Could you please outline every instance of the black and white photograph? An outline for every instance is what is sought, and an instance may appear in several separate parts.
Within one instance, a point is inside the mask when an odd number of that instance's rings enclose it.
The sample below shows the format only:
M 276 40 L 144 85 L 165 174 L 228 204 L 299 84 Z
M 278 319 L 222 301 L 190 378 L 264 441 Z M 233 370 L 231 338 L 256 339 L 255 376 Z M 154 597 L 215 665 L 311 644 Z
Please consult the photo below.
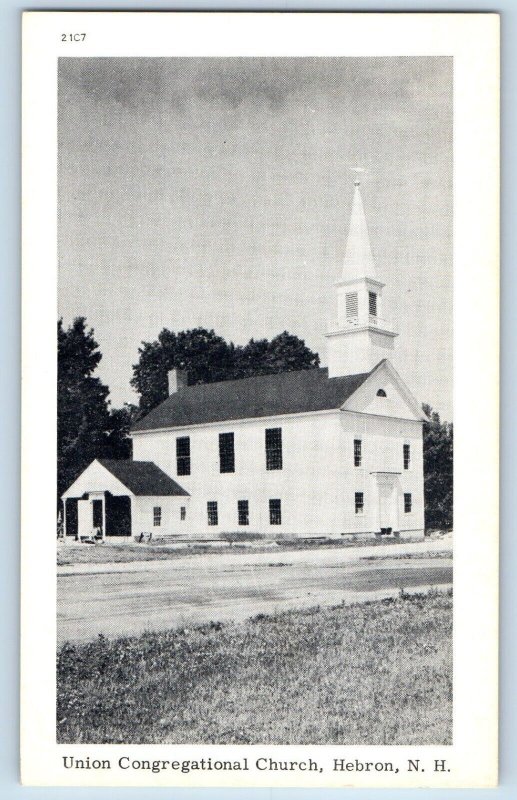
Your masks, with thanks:
M 52 584 L 54 673 L 47 672 L 47 727 L 63 782 L 135 780 L 188 780 L 246 782 L 246 773 L 296 786 L 308 772 L 319 785 L 415 785 L 421 772 L 444 782 L 465 735 L 465 690 L 457 680 L 467 651 L 458 647 L 457 614 L 466 614 L 465 574 L 487 586 L 486 624 L 490 625 L 492 565 L 473 541 L 467 554 L 465 416 L 459 417 L 459 463 L 453 437 L 473 367 L 461 355 L 475 348 L 489 375 L 494 367 L 496 318 L 489 279 L 486 285 L 485 349 L 478 346 L 481 308 L 464 309 L 470 285 L 491 269 L 481 262 L 457 290 L 465 211 L 458 199 L 458 136 L 465 128 L 456 84 L 465 77 L 451 47 L 357 53 L 306 55 L 203 50 L 171 47 L 166 54 L 82 52 L 80 40 L 65 38 L 54 62 L 54 244 L 41 259 L 55 277 L 55 301 L 45 305 L 45 325 L 54 324 L 55 368 L 44 376 L 56 417 L 46 420 L 46 486 L 34 495 L 54 517 L 46 529 L 46 580 Z M 481 505 L 478 523 L 496 544 L 496 509 Z M 476 490 L 493 497 L 479 471 Z M 457 329 L 475 328 L 466 347 Z M 480 436 L 479 455 L 490 444 Z
M 59 62 L 58 580 L 58 741 L 98 743 L 450 744 L 452 735 L 452 538 L 453 521 L 452 326 L 452 60 L 448 58 L 235 58 L 231 59 L 61 58 Z

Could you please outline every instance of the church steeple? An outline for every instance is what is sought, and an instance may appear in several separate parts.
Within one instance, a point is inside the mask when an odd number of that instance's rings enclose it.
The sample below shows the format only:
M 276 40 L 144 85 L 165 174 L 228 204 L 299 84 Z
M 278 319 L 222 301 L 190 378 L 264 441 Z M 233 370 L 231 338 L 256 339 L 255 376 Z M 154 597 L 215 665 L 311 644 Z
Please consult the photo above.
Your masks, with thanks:
M 365 276 L 376 279 L 376 271 L 371 249 L 369 236 L 360 189 L 360 179 L 354 179 L 354 192 L 349 230 L 341 280 L 352 280 L 360 276 Z
M 337 293 L 337 321 L 326 335 L 328 339 L 328 355 L 329 377 L 333 377 L 370 371 L 379 362 L 393 351 L 396 334 L 382 309 L 382 290 L 385 286 L 377 278 L 360 189 L 360 182 L 357 177 L 354 181 L 354 192 L 349 230 L 341 279 L 336 285 Z

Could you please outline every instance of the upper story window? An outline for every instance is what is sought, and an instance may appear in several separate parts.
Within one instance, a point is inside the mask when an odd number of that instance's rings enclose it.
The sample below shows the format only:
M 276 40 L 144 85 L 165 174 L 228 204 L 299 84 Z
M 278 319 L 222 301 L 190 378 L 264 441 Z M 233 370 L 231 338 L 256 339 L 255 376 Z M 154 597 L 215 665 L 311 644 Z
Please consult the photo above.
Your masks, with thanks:
M 377 316 L 377 294 L 374 292 L 368 292 L 369 306 L 369 312 L 370 316 Z
M 268 470 L 281 470 L 283 465 L 282 450 L 282 428 L 265 429 L 266 468 Z
M 177 475 L 191 475 L 190 448 L 190 437 L 186 436 L 187 437 L 178 437 L 176 440 Z
M 412 497 L 411 493 L 404 493 L 404 512 L 409 514 L 412 510 Z
M 358 467 L 361 466 L 362 460 L 362 440 L 358 439 L 354 439 L 354 466 Z
M 219 448 L 220 470 L 221 473 L 231 473 L 235 472 L 234 433 L 221 433 L 219 436 Z
M 409 469 L 410 465 L 410 445 L 408 444 L 404 444 L 403 447 L 403 465 L 405 470 Z
M 346 293 L 345 299 L 346 319 L 352 319 L 357 318 L 358 314 L 358 292 Z
M 384 389 L 379 389 L 377 392 L 377 396 L 380 397 L 387 397 L 386 393 Z
M 237 502 L 238 510 L 238 525 L 245 526 L 249 525 L 249 500 L 240 500 Z
M 161 507 L 157 506 L 153 508 L 153 525 L 157 527 L 161 525 L 162 511 Z
M 217 501 L 207 501 L 207 508 L 208 526 L 214 526 L 218 525 L 218 506 Z
M 181 506 L 180 509 L 180 519 L 181 521 L 185 521 L 186 517 L 186 508 L 185 506 Z
M 358 514 L 362 514 L 364 510 L 364 496 L 363 492 L 356 492 L 355 495 L 355 513 Z
M 281 499 L 270 499 L 269 502 L 270 524 L 273 525 L 281 525 Z

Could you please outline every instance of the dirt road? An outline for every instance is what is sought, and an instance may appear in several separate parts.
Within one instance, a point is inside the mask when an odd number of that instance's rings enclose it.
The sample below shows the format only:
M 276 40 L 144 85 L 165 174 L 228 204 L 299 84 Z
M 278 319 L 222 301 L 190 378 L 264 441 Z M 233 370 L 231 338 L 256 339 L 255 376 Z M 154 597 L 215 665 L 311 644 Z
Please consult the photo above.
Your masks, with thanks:
M 241 620 L 259 613 L 270 613 L 289 608 L 346 603 L 398 594 L 401 589 L 446 585 L 452 583 L 452 554 L 442 558 L 433 557 L 433 550 L 444 550 L 444 545 L 426 542 L 381 548 L 354 548 L 268 553 L 210 554 L 180 558 L 169 561 L 81 565 L 60 568 L 58 576 L 58 642 L 94 639 L 99 633 L 111 636 L 138 634 L 147 629 L 157 630 L 209 621 Z

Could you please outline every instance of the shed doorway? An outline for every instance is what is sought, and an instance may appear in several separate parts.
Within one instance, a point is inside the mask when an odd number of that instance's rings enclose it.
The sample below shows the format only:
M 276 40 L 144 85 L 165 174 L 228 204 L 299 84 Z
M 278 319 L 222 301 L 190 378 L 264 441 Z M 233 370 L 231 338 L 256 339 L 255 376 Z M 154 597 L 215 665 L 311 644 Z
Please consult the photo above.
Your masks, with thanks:
M 96 492 L 95 496 L 87 495 L 78 500 L 78 536 L 79 540 L 90 539 L 102 540 L 105 536 L 105 510 L 104 495 Z
M 103 530 L 103 519 L 104 515 L 103 508 L 103 499 L 93 499 L 92 502 L 92 522 L 94 530 Z
M 94 497 L 87 493 L 80 498 L 67 498 L 65 504 L 65 525 L 66 535 L 79 540 L 91 539 L 104 540 L 108 538 L 131 537 L 131 497 L 126 495 L 116 497 L 107 491 L 101 494 L 96 492 Z

